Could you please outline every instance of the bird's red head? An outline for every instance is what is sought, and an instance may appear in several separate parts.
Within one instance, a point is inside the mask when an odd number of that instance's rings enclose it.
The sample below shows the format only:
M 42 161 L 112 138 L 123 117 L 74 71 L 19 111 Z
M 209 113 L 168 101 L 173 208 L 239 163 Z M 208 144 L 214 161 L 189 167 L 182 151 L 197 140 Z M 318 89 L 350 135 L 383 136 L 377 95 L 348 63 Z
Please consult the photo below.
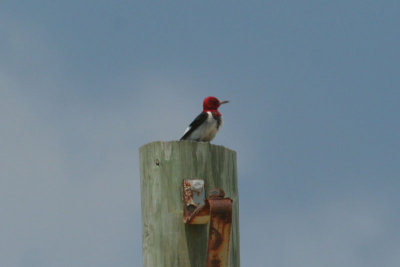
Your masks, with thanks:
M 203 102 L 203 110 L 204 112 L 211 111 L 217 111 L 220 105 L 223 104 L 228 103 L 228 101 L 219 101 L 216 97 L 208 96 L 210 97 L 206 97 Z

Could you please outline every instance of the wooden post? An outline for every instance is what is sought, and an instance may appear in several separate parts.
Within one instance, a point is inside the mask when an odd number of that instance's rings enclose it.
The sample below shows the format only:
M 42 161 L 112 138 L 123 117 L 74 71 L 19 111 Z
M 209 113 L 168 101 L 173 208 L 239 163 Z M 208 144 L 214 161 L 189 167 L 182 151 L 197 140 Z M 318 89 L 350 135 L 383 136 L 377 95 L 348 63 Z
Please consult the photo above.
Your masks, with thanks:
M 182 180 L 196 178 L 205 180 L 206 197 L 211 189 L 222 188 L 228 197 L 233 200 L 233 206 L 232 227 L 229 256 L 229 267 L 240 267 L 239 248 L 239 221 L 236 152 L 225 147 L 202 142 L 182 141 L 173 141 L 169 142 L 153 142 L 140 147 L 141 191 L 142 219 L 142 251 L 144 267 L 205 267 L 208 235 L 208 225 L 186 225 L 183 221 Z

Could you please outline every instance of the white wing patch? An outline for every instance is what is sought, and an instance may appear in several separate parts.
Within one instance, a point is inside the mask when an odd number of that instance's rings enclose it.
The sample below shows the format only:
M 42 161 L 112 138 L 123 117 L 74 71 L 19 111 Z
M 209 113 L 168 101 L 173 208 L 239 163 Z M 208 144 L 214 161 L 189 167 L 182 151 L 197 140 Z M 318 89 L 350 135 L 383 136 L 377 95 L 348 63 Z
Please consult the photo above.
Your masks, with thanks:
M 191 128 L 189 125 L 184 132 L 183 135 L 185 135 Z

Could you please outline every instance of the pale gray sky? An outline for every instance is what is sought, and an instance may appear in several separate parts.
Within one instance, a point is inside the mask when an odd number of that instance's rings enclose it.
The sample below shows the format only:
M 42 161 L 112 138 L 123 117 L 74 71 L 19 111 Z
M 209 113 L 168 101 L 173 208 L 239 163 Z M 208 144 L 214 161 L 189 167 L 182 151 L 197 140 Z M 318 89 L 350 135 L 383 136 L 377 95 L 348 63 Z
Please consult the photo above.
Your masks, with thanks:
M 381 266 L 396 267 L 400 265 L 399 200 L 400 147 L 399 136 L 400 5 L 398 1 L 225 1 L 219 2 L 149 1 L 1 1 L 0 9 L 0 266 L 71 266 L 141 266 L 140 201 L 138 147 L 153 140 L 177 140 L 192 119 L 200 112 L 203 98 L 211 95 L 232 101 L 221 108 L 225 124 L 213 142 L 237 150 L 238 157 L 240 205 L 241 255 L 242 267 L 370 267 Z

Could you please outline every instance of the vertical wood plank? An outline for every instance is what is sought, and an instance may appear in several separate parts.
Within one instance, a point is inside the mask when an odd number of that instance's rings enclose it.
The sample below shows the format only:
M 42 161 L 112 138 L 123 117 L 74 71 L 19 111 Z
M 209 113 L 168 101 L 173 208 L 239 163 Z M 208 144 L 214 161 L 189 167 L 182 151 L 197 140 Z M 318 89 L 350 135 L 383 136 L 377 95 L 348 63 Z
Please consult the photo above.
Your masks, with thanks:
M 233 204 L 232 231 L 229 258 L 231 267 L 240 267 L 239 248 L 239 221 L 236 152 L 224 147 L 201 142 L 181 141 L 162 142 L 158 141 L 144 145 L 140 149 L 141 191 L 142 219 L 142 241 L 143 267 L 206 267 L 206 255 L 208 235 L 208 225 L 184 225 L 183 220 L 182 180 L 196 178 L 205 180 L 206 194 L 212 189 L 219 188 L 223 189 L 228 197 L 232 198 Z

